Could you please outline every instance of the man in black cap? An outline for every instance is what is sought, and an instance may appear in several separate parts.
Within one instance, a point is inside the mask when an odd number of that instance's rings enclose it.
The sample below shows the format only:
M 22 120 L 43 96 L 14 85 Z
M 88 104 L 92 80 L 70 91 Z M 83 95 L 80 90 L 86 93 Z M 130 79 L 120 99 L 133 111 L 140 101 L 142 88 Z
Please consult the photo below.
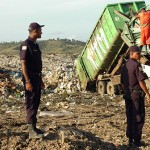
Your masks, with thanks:
M 147 100 L 150 101 L 150 96 L 149 92 L 147 88 L 144 80 L 148 78 L 146 74 L 143 71 L 141 66 L 138 61 L 139 60 L 141 55 L 141 51 L 139 47 L 137 46 L 131 46 L 129 49 L 129 58 L 128 60 L 122 68 L 121 75 L 121 81 L 124 92 L 124 95 L 126 110 L 127 124 L 126 135 L 129 139 L 129 143 L 130 147 L 132 144 L 139 147 L 142 146 L 143 143 L 141 141 L 142 129 L 144 125 L 145 119 L 145 109 L 144 98 L 146 93 Z
M 39 138 L 43 137 L 43 132 L 39 129 L 36 128 L 37 118 L 36 119 L 38 108 L 40 103 L 41 93 L 41 88 L 44 88 L 44 84 L 42 80 L 41 74 L 42 70 L 42 65 L 41 52 L 39 46 L 36 42 L 37 38 L 41 38 L 42 31 L 41 27 L 45 26 L 43 25 L 39 25 L 38 23 L 34 22 L 29 25 L 29 30 L 28 28 L 29 33 L 29 37 L 23 42 L 22 43 L 20 47 L 20 56 L 22 69 L 23 77 L 23 82 L 25 90 L 25 95 L 26 113 L 27 117 L 26 118 L 28 126 L 29 132 L 29 138 Z

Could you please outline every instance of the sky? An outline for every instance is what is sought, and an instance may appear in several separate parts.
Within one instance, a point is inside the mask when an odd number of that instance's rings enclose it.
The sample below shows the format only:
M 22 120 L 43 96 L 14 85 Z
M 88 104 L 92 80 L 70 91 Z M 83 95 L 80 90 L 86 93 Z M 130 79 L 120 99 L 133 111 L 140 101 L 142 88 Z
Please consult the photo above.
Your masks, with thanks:
M 89 38 L 102 12 L 106 6 L 108 4 L 126 2 L 131 2 L 131 0 L 24 0 L 26 1 L 20 0 L 0 0 L 0 42 L 23 41 L 28 37 L 28 27 L 31 22 L 37 22 L 42 25 L 46 25 L 42 29 L 43 34 L 41 39 L 44 40 L 60 38 L 74 39 L 82 41 L 87 41 Z M 150 2 L 148 0 L 145 0 L 146 4 L 150 6 Z

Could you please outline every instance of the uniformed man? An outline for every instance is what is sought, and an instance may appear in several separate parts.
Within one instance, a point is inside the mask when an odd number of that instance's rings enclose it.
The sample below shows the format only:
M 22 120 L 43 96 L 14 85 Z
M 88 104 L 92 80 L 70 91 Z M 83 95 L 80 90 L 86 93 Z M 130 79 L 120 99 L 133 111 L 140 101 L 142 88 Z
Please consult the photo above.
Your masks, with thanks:
M 136 61 L 140 59 L 141 49 L 137 46 L 131 46 L 129 49 L 129 58 L 125 65 L 122 67 L 121 78 L 122 87 L 123 87 L 125 93 L 124 95 L 126 110 L 127 124 L 126 135 L 129 139 L 129 143 L 130 147 L 133 143 L 136 146 L 142 146 L 143 143 L 141 141 L 142 130 L 145 120 L 145 109 L 144 98 L 146 93 L 147 99 L 149 102 L 150 100 L 150 96 L 149 92 L 147 88 L 144 80 L 148 78 L 146 74 L 143 71 L 141 65 Z
M 36 128 L 37 118 L 37 113 L 40 102 L 41 92 L 41 88 L 44 88 L 44 84 L 42 80 L 41 74 L 42 70 L 42 66 L 41 53 L 39 46 L 36 42 L 37 38 L 41 38 L 42 31 L 41 27 L 45 26 L 43 25 L 39 25 L 38 23 L 34 22 L 29 25 L 29 30 L 28 28 L 29 33 L 29 37 L 23 42 L 22 43 L 20 47 L 20 56 L 22 69 L 23 77 L 23 82 L 25 90 L 25 95 L 26 113 L 27 117 L 26 118 L 28 126 L 29 132 L 29 138 L 40 138 L 43 136 L 43 132 L 40 129 Z

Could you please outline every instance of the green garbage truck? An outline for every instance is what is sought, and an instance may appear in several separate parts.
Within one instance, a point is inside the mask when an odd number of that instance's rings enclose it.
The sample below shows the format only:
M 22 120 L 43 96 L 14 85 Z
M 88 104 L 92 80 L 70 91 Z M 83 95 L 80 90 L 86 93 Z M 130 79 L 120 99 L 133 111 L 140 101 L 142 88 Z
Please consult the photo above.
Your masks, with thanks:
M 75 61 L 75 64 L 82 91 L 83 90 L 90 89 L 94 87 L 101 96 L 104 96 L 105 94 L 112 95 L 121 93 L 120 84 L 120 67 L 126 60 L 128 56 L 128 48 L 132 45 L 140 45 L 140 28 L 139 21 L 135 16 L 142 8 L 147 6 L 144 1 L 135 1 L 133 2 L 129 2 L 110 4 L 107 5 L 102 13 L 95 26 L 93 31 L 82 52 Z M 150 56 L 142 50 L 142 54 L 143 56 L 141 60 L 143 64 L 143 68 L 147 71 L 148 69 L 150 76 L 150 71 L 149 64 Z

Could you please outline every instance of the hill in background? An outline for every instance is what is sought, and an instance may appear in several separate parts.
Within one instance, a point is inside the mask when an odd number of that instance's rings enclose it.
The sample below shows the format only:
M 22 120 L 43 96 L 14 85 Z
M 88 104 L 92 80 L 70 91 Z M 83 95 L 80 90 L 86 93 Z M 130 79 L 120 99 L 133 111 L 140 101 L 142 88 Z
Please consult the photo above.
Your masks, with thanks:
M 41 49 L 43 53 L 73 53 L 78 54 L 76 53 L 81 53 L 81 52 L 83 49 L 85 45 L 85 42 L 74 40 L 64 39 L 60 39 L 58 38 L 57 40 L 53 39 L 45 40 L 38 41 L 38 45 L 39 44 Z M 13 55 L 18 55 L 19 53 L 19 49 L 21 42 L 2 42 L 4 43 L 0 43 L 0 54 Z

